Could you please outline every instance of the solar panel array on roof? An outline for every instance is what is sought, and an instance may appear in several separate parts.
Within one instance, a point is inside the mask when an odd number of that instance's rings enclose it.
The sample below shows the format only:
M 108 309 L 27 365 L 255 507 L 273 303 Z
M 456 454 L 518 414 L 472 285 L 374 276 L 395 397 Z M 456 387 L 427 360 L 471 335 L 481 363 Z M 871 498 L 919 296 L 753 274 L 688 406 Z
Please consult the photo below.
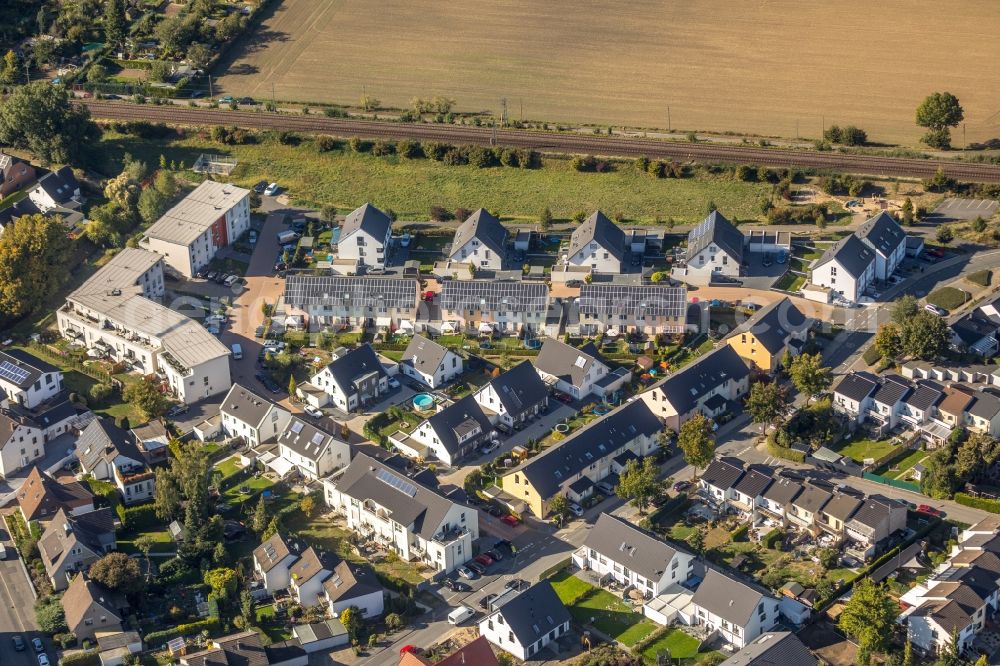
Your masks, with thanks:
M 0 364 L 0 376 L 13 382 L 14 383 L 19 385 L 27 379 L 29 373 L 25 369 L 13 364 L 8 361 L 2 361 Z
M 578 303 L 581 314 L 610 317 L 615 314 L 626 314 L 634 316 L 649 316 L 682 318 L 686 316 L 687 302 L 686 288 L 676 287 L 592 284 L 582 286 Z
M 391 278 L 320 276 L 300 274 L 292 274 L 287 277 L 285 288 L 285 299 L 288 304 L 298 308 L 313 306 L 329 306 L 340 305 L 350 307 L 392 308 L 401 309 L 416 307 L 419 286 L 416 280 Z
M 442 287 L 441 303 L 442 309 L 455 311 L 466 310 L 541 313 L 546 311 L 548 306 L 548 289 L 545 284 L 509 282 L 469 281 L 445 281 Z
M 376 478 L 381 481 L 407 495 L 412 498 L 416 495 L 416 487 L 407 481 L 391 473 L 384 469 L 381 469 L 376 472 Z

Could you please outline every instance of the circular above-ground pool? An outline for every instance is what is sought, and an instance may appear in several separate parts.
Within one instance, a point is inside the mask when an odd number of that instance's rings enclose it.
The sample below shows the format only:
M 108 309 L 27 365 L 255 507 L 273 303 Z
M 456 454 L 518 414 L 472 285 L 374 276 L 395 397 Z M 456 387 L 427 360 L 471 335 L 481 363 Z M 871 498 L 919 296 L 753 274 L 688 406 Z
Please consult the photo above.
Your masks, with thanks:
M 525 339 L 524 343 L 525 349 L 533 350 L 540 349 L 542 345 L 541 341 L 536 338 L 532 338 L 530 339 Z
M 414 395 L 412 402 L 415 408 L 419 410 L 426 410 L 433 406 L 434 400 L 430 394 L 424 393 Z

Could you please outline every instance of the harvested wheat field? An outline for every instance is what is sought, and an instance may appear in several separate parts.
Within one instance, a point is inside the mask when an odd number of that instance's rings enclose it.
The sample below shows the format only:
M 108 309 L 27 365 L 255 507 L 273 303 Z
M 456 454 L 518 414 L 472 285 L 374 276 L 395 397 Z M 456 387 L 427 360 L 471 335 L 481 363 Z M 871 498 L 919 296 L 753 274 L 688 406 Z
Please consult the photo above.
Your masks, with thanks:
M 965 108 L 968 142 L 1000 137 L 1000 15 L 995 0 L 904 0 L 812 2 L 797 0 L 758 0 L 739 2 L 708 0 L 580 0 L 576 2 L 520 0 L 492 3 L 472 0 L 283 0 L 220 79 L 224 92 L 270 98 L 294 101 L 356 104 L 364 89 L 385 106 L 404 107 L 412 97 L 446 96 L 456 99 L 458 110 L 500 112 L 500 97 L 507 97 L 509 116 L 550 121 L 666 127 L 668 105 L 673 129 L 735 132 L 782 136 L 818 137 L 824 123 L 854 124 L 867 130 L 870 140 L 914 145 L 922 131 L 914 125 L 914 110 L 924 96 L 937 89 L 956 93 Z M 962 127 L 953 132 L 956 145 L 963 143 Z

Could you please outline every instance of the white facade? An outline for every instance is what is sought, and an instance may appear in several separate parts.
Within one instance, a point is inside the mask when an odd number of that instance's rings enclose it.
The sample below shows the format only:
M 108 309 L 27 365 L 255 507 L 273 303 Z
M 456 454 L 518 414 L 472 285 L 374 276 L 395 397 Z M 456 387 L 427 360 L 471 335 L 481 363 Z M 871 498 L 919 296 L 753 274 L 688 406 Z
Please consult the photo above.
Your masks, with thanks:
M 507 411 L 492 382 L 482 388 L 474 394 L 476 402 L 484 409 L 496 414 L 496 420 L 490 419 L 495 423 L 499 422 L 511 428 L 515 423 L 515 417 Z M 532 408 L 516 417 L 516 422 L 521 423 L 542 412 L 547 405 L 547 399 L 535 404 Z
M 523 661 L 527 661 L 552 642 L 569 632 L 569 625 L 568 621 L 544 634 L 538 640 L 528 645 L 523 645 L 516 634 L 510 629 L 500 610 L 479 622 L 479 633 L 494 645 Z
M 485 245 L 477 238 L 472 238 L 461 247 L 453 250 L 449 257 L 450 261 L 460 263 L 467 263 L 483 270 L 501 270 L 503 257 Z
M 321 405 L 330 404 L 345 412 L 351 412 L 356 410 L 361 406 L 369 403 L 388 392 L 388 375 L 382 375 L 370 386 L 360 391 L 353 386 L 341 386 L 327 366 L 310 379 L 310 384 L 322 390 L 329 400 Z
M 463 359 L 450 350 L 445 355 L 440 364 L 431 372 L 416 368 L 413 364 L 404 361 L 399 364 L 399 368 L 403 375 L 415 380 L 433 389 L 439 388 L 450 382 L 463 373 Z
M 817 268 L 812 269 L 811 280 L 814 285 L 830 288 L 833 292 L 850 301 L 856 302 L 874 281 L 876 277 L 876 262 L 872 261 L 857 278 L 851 275 L 837 259 L 833 258 Z
M 593 273 L 616 274 L 621 272 L 622 267 L 621 262 L 613 253 L 596 241 L 592 241 L 572 255 L 567 258 L 567 263 L 572 266 L 590 268 Z
M 584 545 L 573 557 L 573 561 L 579 566 L 585 564 L 589 569 L 602 577 L 609 574 L 620 584 L 626 587 L 633 586 L 642 592 L 654 595 L 660 594 L 671 585 L 686 582 L 692 571 L 694 557 L 688 553 L 677 551 L 659 580 L 648 579 L 629 568 L 629 562 L 621 557 L 621 552 L 616 560 L 616 552 L 601 553 Z
M 777 623 L 779 619 L 779 603 L 777 599 L 765 596 L 761 598 L 757 608 L 751 615 L 749 620 L 744 624 L 729 621 L 703 607 L 696 606 L 695 616 L 695 624 L 703 625 L 710 631 L 715 630 L 728 643 L 732 645 L 737 649 L 741 649 L 765 632 L 770 631 Z
M 709 283 L 714 276 L 725 276 L 737 278 L 740 276 L 741 265 L 738 257 L 734 257 L 713 242 L 689 259 L 686 268 L 686 276 L 699 283 Z
M 261 562 L 254 558 L 254 567 L 256 575 L 262 582 L 267 592 L 272 594 L 278 591 L 287 589 L 291 583 L 290 572 L 290 568 L 298 560 L 298 555 L 289 552 L 281 561 L 265 572 Z
M 42 430 L 28 421 L 10 417 L 5 414 L 0 414 L 0 419 L 9 420 L 12 429 L 5 442 L 0 442 L 0 476 L 5 478 L 30 464 L 45 455 L 45 440 Z
M 17 404 L 29 409 L 33 409 L 57 395 L 62 389 L 62 382 L 63 374 L 59 371 L 42 373 L 39 379 L 26 388 L 21 387 L 9 379 L 0 375 L 0 391 L 6 394 L 11 404 Z
M 357 607 L 365 618 L 376 618 L 382 615 L 384 611 L 384 595 L 383 590 L 379 589 L 360 596 L 331 601 L 329 593 L 325 592 L 325 600 L 333 617 L 338 617 L 343 611 L 352 606 Z
M 330 437 L 325 437 L 325 443 L 316 454 L 304 455 L 298 452 L 283 442 L 279 442 L 279 456 L 296 466 L 303 476 L 309 479 L 315 479 L 326 476 L 348 464 L 350 460 L 350 447 L 346 442 Z
M 272 403 L 265 416 L 260 422 L 255 424 L 249 423 L 238 416 L 224 409 L 220 411 L 222 430 L 227 437 L 241 437 L 251 446 L 255 446 L 261 443 L 274 439 L 279 433 L 283 431 L 291 417 L 291 413 Z
M 341 237 L 338 242 L 338 256 L 341 260 L 346 259 L 354 261 L 369 268 L 384 269 L 386 264 L 386 256 L 391 240 L 391 227 L 389 227 L 384 237 L 376 238 L 363 229 L 358 229 L 354 232 Z

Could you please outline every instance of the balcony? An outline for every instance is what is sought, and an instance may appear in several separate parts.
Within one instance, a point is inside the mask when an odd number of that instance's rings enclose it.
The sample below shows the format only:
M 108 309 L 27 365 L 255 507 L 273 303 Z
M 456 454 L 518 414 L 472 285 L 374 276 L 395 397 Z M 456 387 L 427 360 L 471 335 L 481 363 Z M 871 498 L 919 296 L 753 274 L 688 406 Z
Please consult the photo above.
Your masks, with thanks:
M 460 539 L 470 533 L 467 528 L 463 526 L 451 528 L 447 531 L 436 533 L 432 540 L 436 543 L 443 545 L 446 545 Z

